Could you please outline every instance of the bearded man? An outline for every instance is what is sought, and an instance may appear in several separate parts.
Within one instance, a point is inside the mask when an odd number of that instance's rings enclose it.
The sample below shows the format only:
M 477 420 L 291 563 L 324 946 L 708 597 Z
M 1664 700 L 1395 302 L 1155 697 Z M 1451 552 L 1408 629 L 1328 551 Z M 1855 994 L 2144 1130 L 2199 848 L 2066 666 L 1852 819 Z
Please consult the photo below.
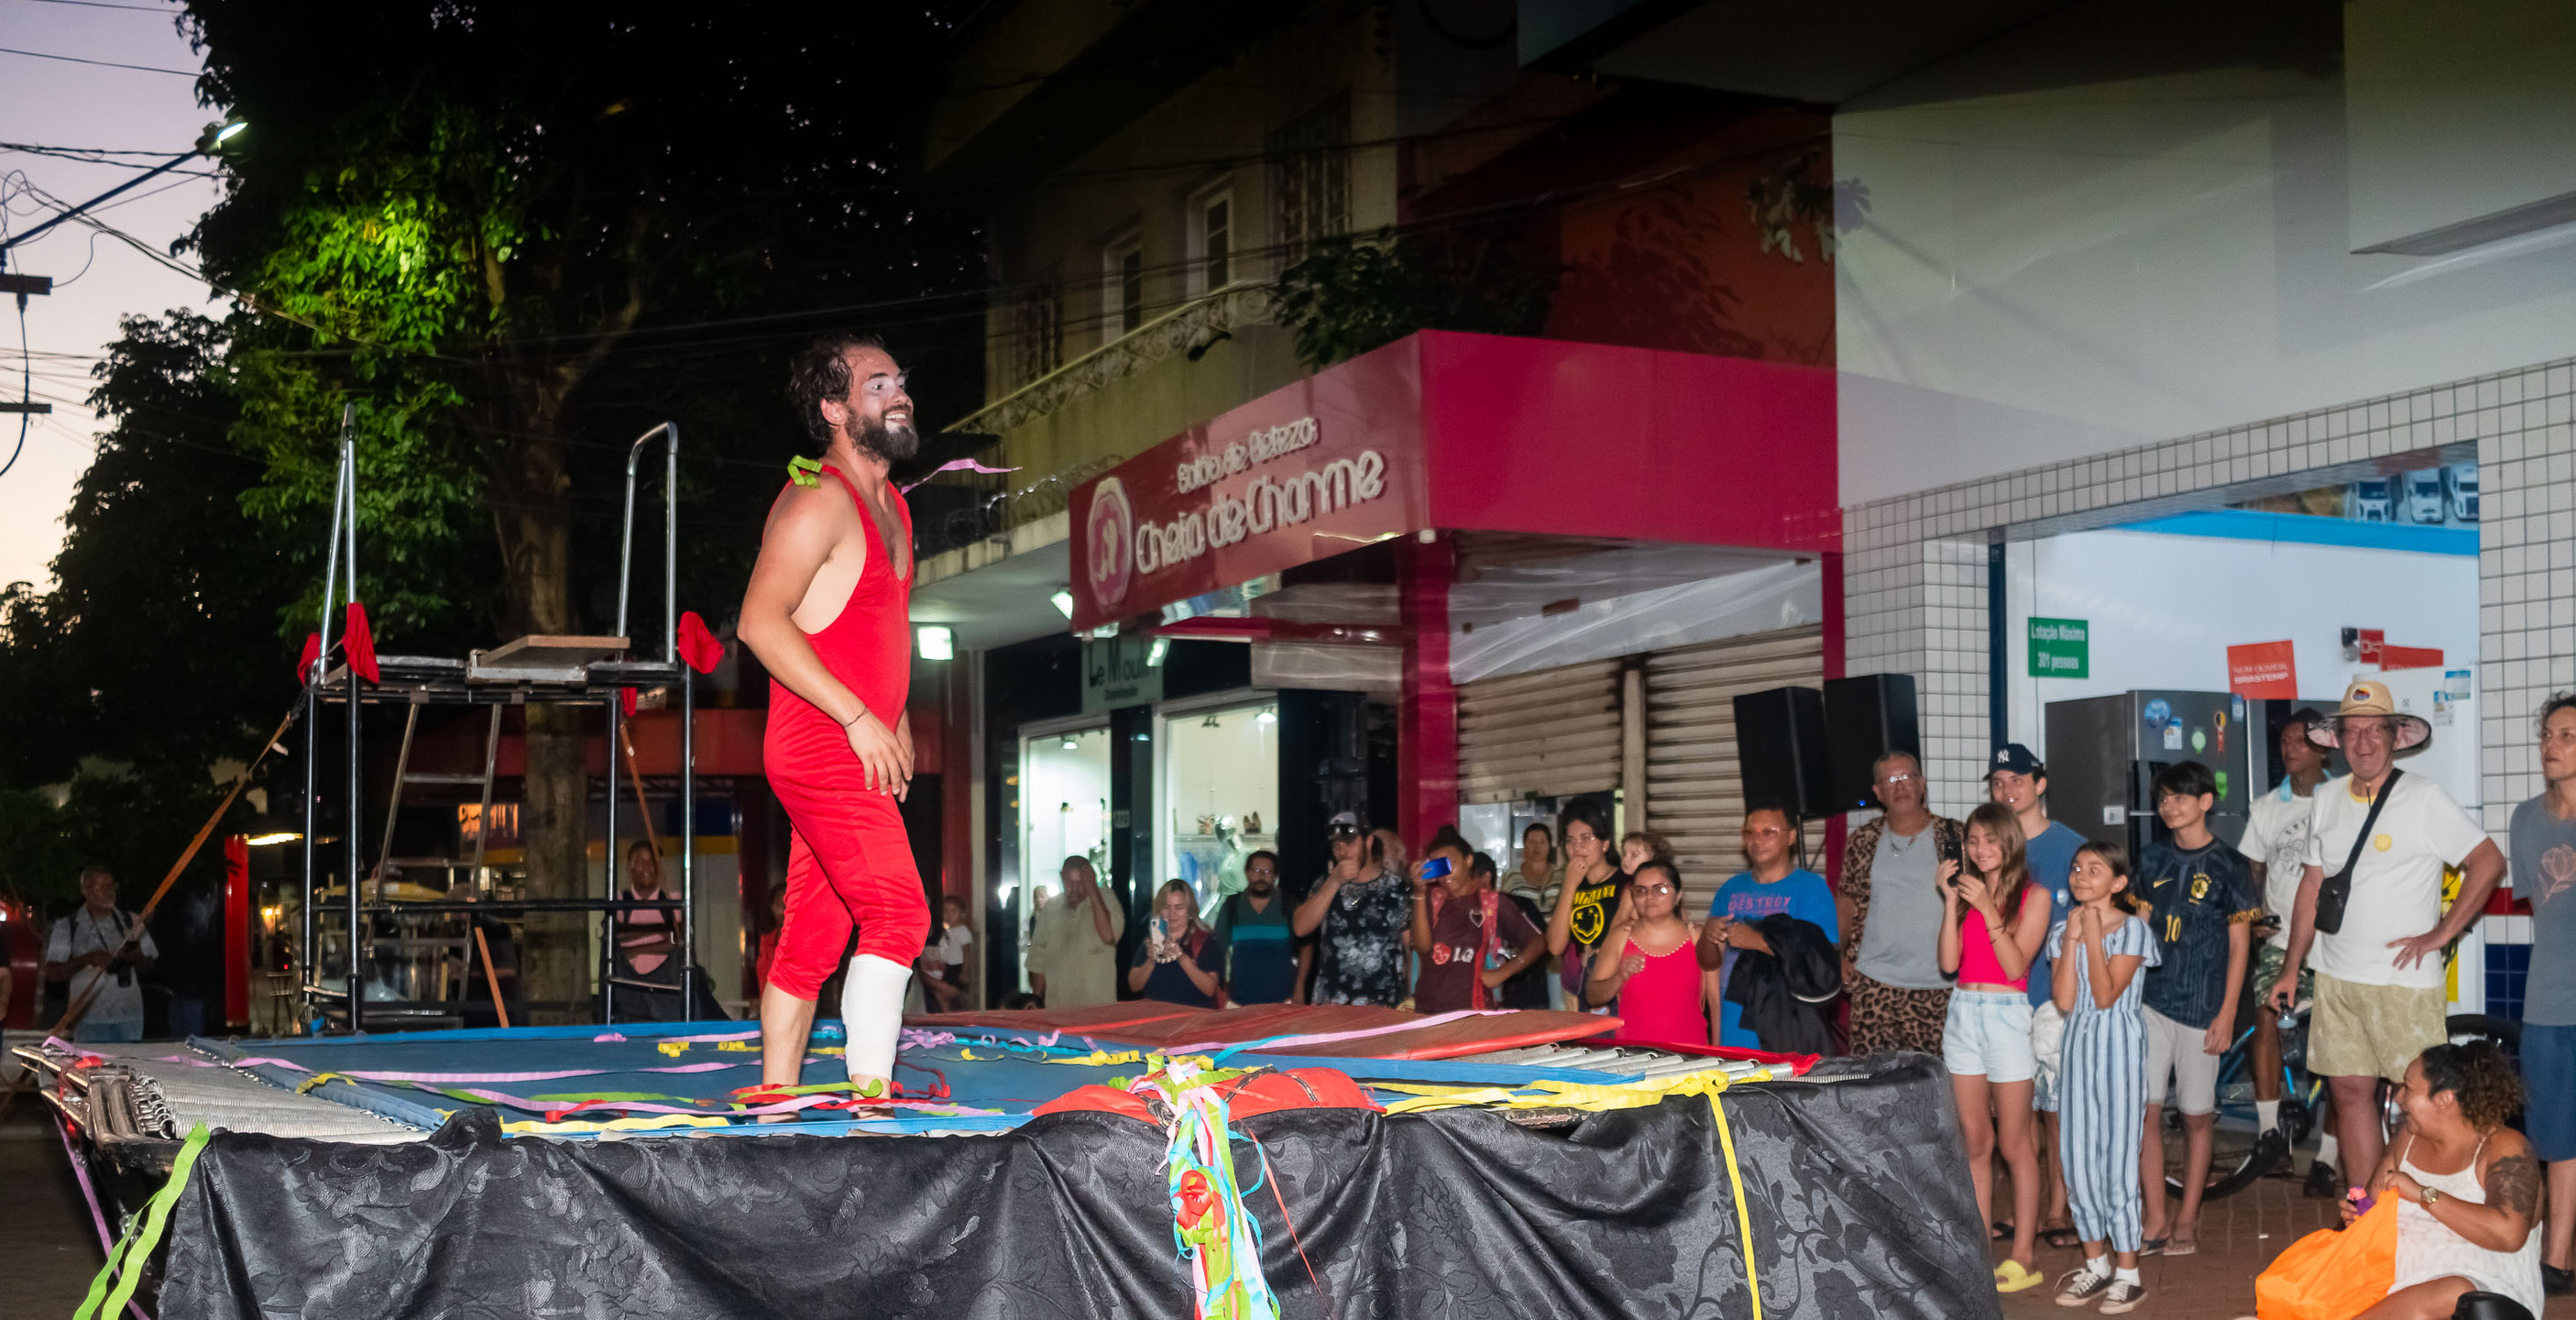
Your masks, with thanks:
M 914 566 L 908 508 L 889 480 L 891 464 L 916 454 L 920 441 L 902 370 L 877 338 L 843 334 L 816 339 L 791 364 L 790 395 L 823 456 L 791 463 L 791 481 L 772 506 L 741 611 L 738 634 L 773 677 L 763 756 L 768 778 L 794 825 L 787 875 L 784 926 L 761 1004 L 763 1083 L 797 1084 L 820 988 L 838 965 L 855 926 L 859 948 L 849 962 L 841 1004 L 849 1079 L 864 1095 L 889 1093 L 906 983 L 928 935 L 929 913 L 899 809 L 913 771 L 914 752 L 907 714 L 910 638 L 908 598 Z

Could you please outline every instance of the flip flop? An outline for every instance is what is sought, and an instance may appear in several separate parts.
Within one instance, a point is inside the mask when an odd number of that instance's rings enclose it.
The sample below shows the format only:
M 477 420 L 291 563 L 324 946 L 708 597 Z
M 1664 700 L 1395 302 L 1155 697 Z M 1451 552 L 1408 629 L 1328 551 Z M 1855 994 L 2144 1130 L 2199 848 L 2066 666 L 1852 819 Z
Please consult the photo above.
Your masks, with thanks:
M 2137 1253 L 2140 1256 L 2161 1255 L 2167 1251 L 2169 1239 L 2165 1238 L 2147 1238 L 2142 1241 Z
M 2161 1253 L 2169 1257 L 2181 1257 L 2195 1255 L 2197 1251 L 2197 1237 L 2175 1233 Z
M 2063 1250 L 2080 1248 L 2082 1243 L 2079 1231 L 2071 1227 L 2048 1228 L 2041 1234 L 2041 1241 L 2051 1248 Z
M 1990 1241 L 2003 1241 L 2010 1240 L 2014 1235 L 2014 1225 L 2007 1221 L 1996 1221 L 1990 1227 Z
M 1994 1267 L 1993 1275 L 1998 1293 L 2015 1293 L 2038 1286 L 2044 1282 L 2044 1276 L 2022 1265 L 2017 1261 L 2008 1259 Z

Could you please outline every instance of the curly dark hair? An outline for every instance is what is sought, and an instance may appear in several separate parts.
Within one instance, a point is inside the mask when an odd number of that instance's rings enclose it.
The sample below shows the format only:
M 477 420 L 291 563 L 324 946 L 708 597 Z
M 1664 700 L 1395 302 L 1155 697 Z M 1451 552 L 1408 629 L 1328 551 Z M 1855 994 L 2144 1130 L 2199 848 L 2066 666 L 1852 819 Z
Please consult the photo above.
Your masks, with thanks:
M 2481 1131 L 2499 1126 L 2523 1107 L 2524 1093 L 2519 1073 L 2497 1045 L 2485 1039 L 2431 1046 L 2420 1057 L 2430 1094 L 2455 1093 L 2464 1119 Z
M 819 411 L 819 403 L 826 400 L 846 400 L 853 384 L 846 356 L 850 350 L 861 348 L 887 352 L 885 343 L 878 336 L 837 331 L 814 338 L 790 360 L 788 393 L 811 439 L 827 448 L 831 440 L 831 427 Z

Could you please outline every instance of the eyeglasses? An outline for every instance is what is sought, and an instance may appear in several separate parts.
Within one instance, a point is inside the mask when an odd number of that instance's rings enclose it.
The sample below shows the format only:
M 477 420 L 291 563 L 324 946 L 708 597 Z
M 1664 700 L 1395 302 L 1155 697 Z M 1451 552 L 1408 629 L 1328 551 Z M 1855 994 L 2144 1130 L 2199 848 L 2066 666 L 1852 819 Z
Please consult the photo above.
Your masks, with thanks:
M 1910 773 L 1898 773 L 1884 777 L 1879 781 L 1882 786 L 1891 787 L 1915 781 L 1917 776 Z
M 1668 895 L 1676 892 L 1673 886 L 1666 884 L 1639 884 L 1634 887 L 1638 893 L 1653 895 Z

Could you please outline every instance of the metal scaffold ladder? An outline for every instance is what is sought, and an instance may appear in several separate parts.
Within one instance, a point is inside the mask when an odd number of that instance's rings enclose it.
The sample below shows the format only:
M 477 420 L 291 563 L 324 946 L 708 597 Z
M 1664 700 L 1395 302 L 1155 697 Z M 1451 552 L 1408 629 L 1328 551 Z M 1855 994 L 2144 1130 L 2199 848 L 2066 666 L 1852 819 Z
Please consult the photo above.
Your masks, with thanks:
M 677 425 L 654 426 L 629 447 L 616 636 L 530 635 L 458 660 L 416 656 L 379 655 L 373 681 L 346 660 L 332 664 L 334 610 L 356 601 L 357 454 L 354 407 L 344 408 L 318 652 L 304 679 L 306 704 L 305 889 L 299 945 L 306 1020 L 336 1001 L 350 1031 L 365 1030 L 370 919 L 406 916 L 466 916 L 472 929 L 464 965 L 469 998 L 477 972 L 502 1026 L 510 1020 L 482 918 L 557 912 L 596 915 L 601 922 L 596 1018 L 613 1021 L 618 987 L 678 994 L 684 1019 L 699 1011 L 694 946 L 694 674 L 679 660 L 677 595 Z M 608 734 L 606 884 L 597 898 L 493 898 L 480 893 L 492 837 L 504 707 L 534 704 L 600 705 Z M 620 760 L 655 855 L 661 850 L 621 701 L 627 690 L 654 687 L 674 692 L 680 711 L 678 898 L 629 899 L 620 897 L 618 809 Z M 327 888 L 319 841 L 318 716 L 325 703 L 346 706 L 346 826 L 342 840 L 346 968 L 337 986 L 319 976 L 319 919 Z M 643 449 L 657 437 L 666 441 L 663 646 L 660 658 L 634 659 L 627 627 L 635 498 Z M 392 849 L 407 788 L 471 786 L 478 800 L 469 857 L 396 857 Z M 488 708 L 480 773 L 412 770 L 410 759 L 424 706 L 480 705 Z M 360 711 L 396 701 L 407 706 L 373 866 L 361 868 L 365 803 Z M 665 912 L 679 974 L 676 987 L 615 975 L 619 914 L 648 910 Z M 403 899 L 392 894 L 392 879 L 406 869 L 448 871 L 450 899 Z M 460 870 L 468 897 L 453 897 Z

